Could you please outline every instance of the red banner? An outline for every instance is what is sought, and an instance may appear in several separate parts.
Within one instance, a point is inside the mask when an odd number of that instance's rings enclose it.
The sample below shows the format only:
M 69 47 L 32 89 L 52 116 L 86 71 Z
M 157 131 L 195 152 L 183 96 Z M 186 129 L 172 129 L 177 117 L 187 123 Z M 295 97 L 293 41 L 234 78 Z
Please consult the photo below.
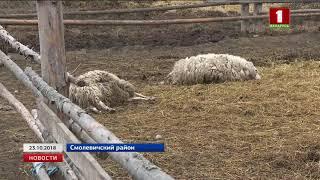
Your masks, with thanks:
M 63 157 L 64 157 L 63 153 L 24 153 L 23 156 L 23 161 L 26 162 L 63 162 Z

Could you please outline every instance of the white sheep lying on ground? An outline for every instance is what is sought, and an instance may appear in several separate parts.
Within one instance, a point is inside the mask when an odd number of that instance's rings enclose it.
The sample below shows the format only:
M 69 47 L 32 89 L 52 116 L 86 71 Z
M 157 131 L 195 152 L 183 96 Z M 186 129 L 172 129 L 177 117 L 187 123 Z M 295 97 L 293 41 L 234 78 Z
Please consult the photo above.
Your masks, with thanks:
M 133 100 L 151 100 L 154 98 L 144 96 L 135 92 L 135 89 L 133 85 L 127 81 L 121 79 L 115 75 L 111 73 L 105 71 L 97 70 L 93 70 L 95 71 L 90 71 L 76 78 L 74 84 L 72 83 L 70 84 L 69 95 L 70 100 L 85 109 L 89 109 L 94 111 L 103 110 L 111 112 L 115 110 L 110 107 L 114 106 L 119 105 L 125 102 Z
M 187 85 L 205 83 L 218 83 L 228 81 L 239 81 L 255 79 L 260 79 L 260 76 L 252 62 L 250 62 L 240 57 L 226 54 L 206 54 L 204 55 L 193 56 L 189 58 L 183 59 L 176 62 L 171 73 L 167 76 L 167 80 L 172 84 Z

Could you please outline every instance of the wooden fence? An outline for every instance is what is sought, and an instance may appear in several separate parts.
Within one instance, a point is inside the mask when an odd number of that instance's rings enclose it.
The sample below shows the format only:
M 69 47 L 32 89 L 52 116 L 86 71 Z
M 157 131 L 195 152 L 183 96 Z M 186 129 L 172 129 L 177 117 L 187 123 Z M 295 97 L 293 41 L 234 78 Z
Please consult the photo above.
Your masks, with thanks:
M 0 95 L 12 104 L 28 123 L 29 127 L 35 132 L 40 141 L 55 143 L 78 143 L 82 142 L 89 143 L 124 143 L 110 131 L 99 123 L 78 106 L 67 99 L 69 84 L 74 79 L 66 69 L 66 63 L 64 41 L 64 25 L 149 25 L 172 24 L 203 23 L 225 21 L 236 21 L 241 20 L 241 31 L 246 33 L 248 25 L 248 20 L 252 19 L 257 20 L 256 23 L 261 23 L 260 19 L 269 18 L 262 13 L 262 1 L 225 1 L 203 4 L 155 8 L 145 8 L 126 10 L 110 10 L 96 11 L 76 12 L 64 13 L 69 15 L 78 13 L 79 15 L 92 14 L 125 13 L 158 11 L 224 5 L 236 5 L 241 4 L 241 17 L 223 17 L 207 18 L 185 19 L 161 20 L 63 20 L 62 7 L 62 2 L 57 0 L 51 1 L 45 1 L 37 0 L 37 14 L 21 15 L 1 15 L 0 17 L 38 17 L 38 20 L 0 19 L 0 24 L 5 25 L 38 25 L 40 41 L 40 55 L 17 41 L 0 25 L 0 38 L 2 39 L 21 54 L 37 63 L 41 64 L 41 77 L 28 66 L 24 71 L 17 65 L 4 53 L 0 51 L 0 63 L 10 70 L 24 85 L 30 89 L 37 98 L 37 107 L 38 117 L 31 116 L 29 111 L 0 83 Z M 61 171 L 60 172 L 62 179 L 112 179 L 101 167 L 91 153 L 71 153 L 65 152 L 65 162 L 57 165 Z M 109 153 L 110 157 L 116 162 L 120 164 L 134 179 L 141 179 L 145 180 L 154 179 L 173 179 L 173 178 L 151 163 L 139 153 Z M 320 16 L 319 10 L 296 10 L 296 14 L 291 15 L 295 17 Z M 48 179 L 46 172 L 45 167 L 41 167 L 37 172 L 40 179 Z M 300 0 L 293 0 L 289 1 L 285 0 L 280 1 L 264 0 L 263 3 L 286 2 L 301 2 Z M 254 11 L 253 15 L 249 15 L 249 3 L 254 3 Z M 305 0 L 303 2 L 319 2 L 316 0 Z
M 69 12 L 65 12 L 64 15 L 87 15 L 110 14 L 133 13 L 143 12 L 162 11 L 177 9 L 195 8 L 204 7 L 226 5 L 241 5 L 241 16 L 229 17 L 212 17 L 204 18 L 182 19 L 156 20 L 74 20 L 70 19 L 62 21 L 66 25 L 79 25 L 77 26 L 88 25 L 126 26 L 149 25 L 159 25 L 182 24 L 202 23 L 219 22 L 237 21 L 241 21 L 241 32 L 246 34 L 249 30 L 250 22 L 253 22 L 254 32 L 260 32 L 262 28 L 262 19 L 268 19 L 269 17 L 266 12 L 262 12 L 262 3 L 313 3 L 320 2 L 317 0 L 262 0 L 245 0 L 239 1 L 229 0 L 210 2 L 207 3 L 197 4 L 166 7 L 143 8 L 129 9 L 98 10 L 94 11 L 85 11 Z M 10 19 L 13 18 L 28 18 L 35 17 L 38 15 L 35 13 L 31 14 L 14 14 L 0 15 L 0 24 L 5 25 L 37 25 L 39 21 L 35 20 L 25 19 L 24 20 L 18 19 Z M 292 10 L 292 14 L 291 17 L 307 17 L 320 16 L 320 9 L 301 9 L 299 10 Z M 253 2 L 254 8 L 253 14 L 249 14 L 249 4 Z
M 135 13 L 142 13 L 158 11 L 164 11 L 180 9 L 198 8 L 205 7 L 215 6 L 226 5 L 238 5 L 252 3 L 259 3 L 257 4 L 264 3 L 313 3 L 320 2 L 317 0 L 242 0 L 238 1 L 232 0 L 215 0 L 213 1 L 207 0 L 207 3 L 184 5 L 165 7 L 140 8 L 130 9 L 119 9 L 103 10 L 81 11 L 65 12 L 64 15 L 85 15 L 114 14 Z M 34 13 L 30 14 L 0 14 L 0 18 L 28 18 L 37 17 L 37 13 Z

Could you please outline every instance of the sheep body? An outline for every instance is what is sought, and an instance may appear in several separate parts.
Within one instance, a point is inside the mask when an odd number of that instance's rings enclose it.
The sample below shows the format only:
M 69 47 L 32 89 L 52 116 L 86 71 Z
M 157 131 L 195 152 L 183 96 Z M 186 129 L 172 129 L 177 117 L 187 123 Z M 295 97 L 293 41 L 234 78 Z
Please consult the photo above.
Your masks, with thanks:
M 240 81 L 254 79 L 260 79 L 260 76 L 252 62 L 250 62 L 240 57 L 227 54 L 206 54 L 202 55 L 199 55 L 177 61 L 174 65 L 173 69 L 168 76 L 168 81 L 173 84 L 187 85 L 205 83 L 218 83 L 228 81 Z
M 126 81 L 121 79 L 115 75 L 106 71 L 94 70 L 95 71 L 90 71 L 76 78 L 76 84 L 70 84 L 69 94 L 69 98 L 75 103 L 79 105 L 80 107 L 85 108 L 92 107 L 90 106 L 98 107 L 99 110 L 104 108 L 100 106 L 102 101 L 106 106 L 115 106 L 126 102 L 129 98 L 133 97 L 135 93 L 135 89 L 133 85 Z

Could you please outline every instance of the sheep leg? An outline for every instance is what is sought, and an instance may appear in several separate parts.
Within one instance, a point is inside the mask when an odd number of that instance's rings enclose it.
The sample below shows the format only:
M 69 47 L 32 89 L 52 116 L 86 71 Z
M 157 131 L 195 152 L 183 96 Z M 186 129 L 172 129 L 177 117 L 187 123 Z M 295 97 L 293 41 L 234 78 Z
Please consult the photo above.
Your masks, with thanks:
M 155 98 L 156 97 L 151 97 L 145 96 L 139 93 L 135 93 L 135 97 L 130 98 L 129 101 L 138 100 L 154 100 Z
M 135 96 L 139 97 L 148 98 L 148 97 L 143 95 L 139 93 L 136 93 L 135 91 Z
M 139 97 L 133 97 L 128 100 L 128 101 L 141 100 L 151 100 L 149 98 Z
M 111 113 L 115 112 L 115 109 L 111 108 L 106 105 L 104 105 L 106 104 L 101 101 L 100 100 L 98 104 L 100 108 L 106 111 Z
M 97 107 L 91 106 L 87 108 L 86 111 L 88 111 L 93 112 L 98 114 L 99 113 L 101 112 L 96 108 Z

